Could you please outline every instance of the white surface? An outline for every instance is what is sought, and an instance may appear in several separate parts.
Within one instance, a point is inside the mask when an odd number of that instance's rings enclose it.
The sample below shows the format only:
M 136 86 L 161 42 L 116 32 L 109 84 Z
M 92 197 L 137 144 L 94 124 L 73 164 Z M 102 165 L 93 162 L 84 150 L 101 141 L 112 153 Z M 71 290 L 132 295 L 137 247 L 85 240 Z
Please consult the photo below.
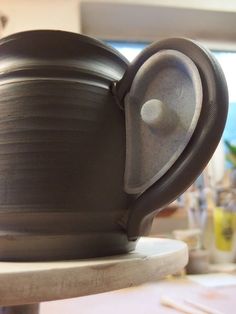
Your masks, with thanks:
M 199 284 L 209 288 L 218 287 L 232 286 L 236 285 L 236 275 L 232 275 L 224 273 L 217 273 L 215 274 L 195 275 L 189 275 L 188 278 L 189 279 Z

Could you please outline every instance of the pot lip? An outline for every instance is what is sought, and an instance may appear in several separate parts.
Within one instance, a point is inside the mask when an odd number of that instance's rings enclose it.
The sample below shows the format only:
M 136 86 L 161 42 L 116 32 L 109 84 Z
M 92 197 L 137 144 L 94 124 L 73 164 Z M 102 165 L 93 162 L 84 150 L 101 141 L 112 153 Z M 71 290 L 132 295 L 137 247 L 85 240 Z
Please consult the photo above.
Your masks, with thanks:
M 109 53 L 114 56 L 118 57 L 119 61 L 124 62 L 127 66 L 130 62 L 118 51 L 114 48 L 105 43 L 100 40 L 91 37 L 87 35 L 66 31 L 62 30 L 44 29 L 38 29 L 34 30 L 25 31 L 14 33 L 8 36 L 1 38 L 0 43 L 0 47 L 6 44 L 11 42 L 16 41 L 23 39 L 32 39 L 37 46 L 37 40 L 45 36 L 51 37 L 52 40 L 56 35 L 63 45 L 63 41 L 72 41 L 76 42 L 80 41 L 90 46 L 94 46 L 94 48 L 99 48 Z M 37 36 L 37 39 L 34 37 Z
M 12 34 L 0 40 L 0 78 L 16 75 L 25 76 L 35 76 L 38 69 L 46 71 L 42 75 L 53 73 L 52 77 L 59 75 L 59 77 L 69 76 L 76 71 L 89 74 L 93 73 L 93 77 L 106 79 L 108 83 L 120 80 L 129 66 L 129 62 L 117 50 L 98 40 L 81 34 L 58 30 L 31 30 Z

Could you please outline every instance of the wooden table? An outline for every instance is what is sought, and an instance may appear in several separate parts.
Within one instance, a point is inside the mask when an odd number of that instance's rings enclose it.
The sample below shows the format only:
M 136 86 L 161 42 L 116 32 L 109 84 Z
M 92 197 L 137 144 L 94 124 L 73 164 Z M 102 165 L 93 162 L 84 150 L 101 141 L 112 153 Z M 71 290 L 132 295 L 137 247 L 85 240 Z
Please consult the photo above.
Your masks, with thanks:
M 50 262 L 31 262 L 27 263 L 7 262 L 0 262 L 0 306 L 1 304 L 0 313 L 9 314 L 35 314 L 39 312 L 39 302 L 77 297 L 120 289 L 138 285 L 146 282 L 158 280 L 169 274 L 175 273 L 180 270 L 186 265 L 188 258 L 188 252 L 186 244 L 179 241 L 166 239 L 148 238 L 141 238 L 138 243 L 135 251 L 124 255 L 115 256 L 82 260 Z

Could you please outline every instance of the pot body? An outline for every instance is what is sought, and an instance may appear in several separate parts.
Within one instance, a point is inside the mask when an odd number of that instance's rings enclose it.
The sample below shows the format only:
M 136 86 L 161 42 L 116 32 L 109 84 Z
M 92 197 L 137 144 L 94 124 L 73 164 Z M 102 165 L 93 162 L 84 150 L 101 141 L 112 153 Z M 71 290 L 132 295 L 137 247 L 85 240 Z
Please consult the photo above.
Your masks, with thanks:
M 76 258 L 82 258 L 123 253 L 133 249 L 136 241 L 129 241 L 121 222 L 129 206 L 129 196 L 123 191 L 123 181 L 125 162 L 125 121 L 124 114 L 117 105 L 111 91 L 112 82 L 121 78 L 127 66 L 126 61 L 114 51 L 99 42 L 80 35 L 54 31 L 34 31 L 13 35 L 1 41 L 0 80 L 0 256 L 1 260 L 38 260 Z

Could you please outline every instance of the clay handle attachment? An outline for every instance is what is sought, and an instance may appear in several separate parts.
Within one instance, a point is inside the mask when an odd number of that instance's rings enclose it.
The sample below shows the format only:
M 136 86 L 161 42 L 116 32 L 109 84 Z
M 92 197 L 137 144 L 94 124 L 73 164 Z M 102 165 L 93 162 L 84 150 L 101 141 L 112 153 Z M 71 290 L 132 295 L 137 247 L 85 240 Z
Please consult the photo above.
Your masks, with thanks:
M 130 205 L 127 221 L 127 232 L 129 239 L 135 239 L 140 236 L 147 234 L 150 228 L 153 217 L 156 213 L 173 201 L 189 187 L 199 175 L 207 164 L 214 152 L 220 140 L 225 125 L 228 108 L 228 95 L 227 86 L 224 75 L 219 64 L 210 51 L 209 51 L 194 41 L 181 38 L 172 38 L 155 43 L 151 45 L 143 51 L 129 67 L 123 77 L 116 85 L 116 97 L 122 106 L 126 97 L 130 91 L 134 80 L 141 66 L 150 59 L 153 55 L 165 50 L 173 50 L 181 53 L 190 58 L 197 68 L 200 75 L 202 88 L 202 101 L 200 114 L 192 135 L 184 149 L 169 169 L 149 187 L 141 193 L 136 195 L 136 200 Z M 163 115 L 166 116 L 162 104 L 153 101 L 144 103 L 140 117 L 142 119 L 153 128 Z M 159 110 L 158 115 L 152 118 L 151 112 L 153 106 Z M 168 118 L 165 124 L 168 125 Z

